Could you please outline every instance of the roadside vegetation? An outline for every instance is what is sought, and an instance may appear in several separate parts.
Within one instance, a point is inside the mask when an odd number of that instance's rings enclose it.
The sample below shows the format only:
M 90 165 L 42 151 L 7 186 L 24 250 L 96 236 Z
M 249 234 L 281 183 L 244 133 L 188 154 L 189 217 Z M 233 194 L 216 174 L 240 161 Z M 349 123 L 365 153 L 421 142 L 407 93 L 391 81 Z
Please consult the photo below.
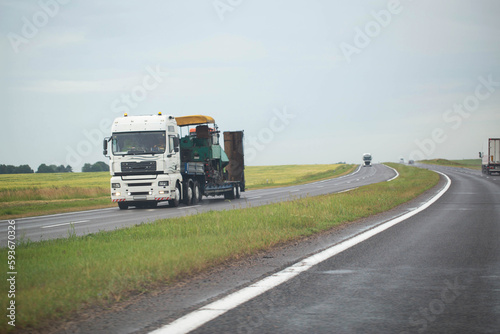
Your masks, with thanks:
M 453 167 L 466 168 L 478 170 L 481 170 L 481 166 L 482 164 L 481 159 L 467 159 L 457 160 L 437 159 L 434 159 L 430 160 L 425 160 L 419 161 L 419 163 L 430 164 L 445 166 Z
M 386 211 L 412 199 L 436 185 L 439 179 L 438 174 L 428 170 L 397 164 L 387 164 L 398 170 L 400 176 L 391 182 L 384 182 L 358 188 L 349 192 L 307 198 L 258 207 L 225 211 L 213 211 L 197 215 L 161 220 L 129 228 L 77 237 L 70 233 L 70 238 L 37 242 L 23 241 L 16 250 L 18 276 L 16 293 L 17 317 L 16 323 L 17 329 L 43 328 L 58 320 L 67 319 L 86 308 L 98 305 L 106 307 L 129 297 L 173 283 L 208 269 L 293 240 L 297 240 L 367 216 Z M 0 296 L 0 304 L 5 309 L 8 302 L 6 293 Z M 0 258 L 7 259 L 7 249 L 0 249 Z M 0 328 L 7 328 L 7 318 L 0 319 Z M 7 281 L 3 279 L 2 291 L 7 291 Z
M 16 174 L 0 175 L 0 219 L 8 219 L 75 211 L 113 207 L 117 205 L 111 202 L 109 185 L 110 179 L 109 172 L 95 172 L 91 173 L 62 173 L 30 174 Z M 256 189 L 305 183 L 346 174 L 354 170 L 355 165 L 334 164 L 326 165 L 257 166 L 247 166 L 245 172 L 248 189 Z

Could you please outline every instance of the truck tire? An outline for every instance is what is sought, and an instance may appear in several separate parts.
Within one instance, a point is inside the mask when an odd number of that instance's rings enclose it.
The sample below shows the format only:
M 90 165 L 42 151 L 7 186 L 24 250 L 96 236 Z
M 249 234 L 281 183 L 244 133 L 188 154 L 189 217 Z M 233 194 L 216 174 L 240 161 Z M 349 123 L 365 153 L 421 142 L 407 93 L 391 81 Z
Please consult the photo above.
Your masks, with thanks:
M 178 207 L 180 203 L 180 196 L 181 192 L 180 189 L 180 185 L 177 183 L 175 191 L 175 198 L 171 200 L 168 201 L 169 205 L 170 206 L 174 207 Z
M 194 182 L 198 185 L 199 192 L 198 203 L 202 202 L 203 198 L 203 195 L 201 186 L 199 182 L 197 181 Z
M 118 205 L 120 210 L 127 210 L 128 208 L 128 204 L 123 202 L 119 202 Z
M 192 204 L 194 205 L 198 204 L 199 201 L 201 196 L 199 184 L 197 181 L 195 181 L 192 186 L 193 187 L 192 189 L 193 195 Z
M 224 193 L 224 197 L 225 199 L 229 199 L 230 200 L 235 198 L 235 189 L 234 185 L 231 189 L 225 192 Z
M 192 183 L 193 183 L 191 179 L 189 179 L 184 185 L 184 190 L 183 203 L 186 205 L 190 205 L 192 204 L 193 196 L 193 190 Z
M 238 199 L 240 198 L 240 186 L 238 185 L 235 186 L 236 192 L 235 198 Z

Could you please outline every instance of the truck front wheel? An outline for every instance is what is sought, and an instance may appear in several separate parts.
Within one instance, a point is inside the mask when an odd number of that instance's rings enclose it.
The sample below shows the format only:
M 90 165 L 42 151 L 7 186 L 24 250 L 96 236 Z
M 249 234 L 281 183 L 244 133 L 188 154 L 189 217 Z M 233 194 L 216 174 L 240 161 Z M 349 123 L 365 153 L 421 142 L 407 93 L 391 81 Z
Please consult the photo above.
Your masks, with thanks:
M 179 184 L 177 184 L 176 187 L 174 195 L 175 196 L 174 199 L 168 201 L 170 206 L 175 207 L 179 206 L 180 201 L 180 197 L 181 193 Z
M 128 209 L 128 204 L 127 204 L 123 202 L 119 202 L 118 205 L 120 210 L 124 210 Z

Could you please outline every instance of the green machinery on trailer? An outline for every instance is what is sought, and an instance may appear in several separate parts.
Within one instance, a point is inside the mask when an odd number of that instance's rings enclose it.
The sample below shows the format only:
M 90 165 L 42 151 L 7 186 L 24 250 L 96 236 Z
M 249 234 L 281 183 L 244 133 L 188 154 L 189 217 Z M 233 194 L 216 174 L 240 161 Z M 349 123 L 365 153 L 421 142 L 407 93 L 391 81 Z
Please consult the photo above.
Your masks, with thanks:
M 240 193 L 245 191 L 244 166 L 243 141 L 243 131 L 232 131 L 224 132 L 224 151 L 220 145 L 220 132 L 212 117 L 201 115 L 176 117 L 177 126 L 181 127 L 180 150 L 181 172 L 184 183 L 192 182 L 198 184 L 199 194 L 191 195 L 201 200 L 203 195 L 208 196 L 224 195 L 226 199 L 240 198 Z M 191 187 L 185 187 L 188 191 Z M 189 193 L 186 197 L 190 197 Z

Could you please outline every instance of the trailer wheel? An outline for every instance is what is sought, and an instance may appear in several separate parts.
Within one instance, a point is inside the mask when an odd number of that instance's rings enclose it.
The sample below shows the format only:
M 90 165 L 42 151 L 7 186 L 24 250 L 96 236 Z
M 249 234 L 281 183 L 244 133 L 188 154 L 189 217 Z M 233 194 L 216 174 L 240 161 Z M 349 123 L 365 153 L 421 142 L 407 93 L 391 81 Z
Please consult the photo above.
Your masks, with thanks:
M 190 178 L 184 185 L 184 190 L 183 203 L 186 205 L 192 205 L 193 195 L 192 181 Z
M 230 200 L 235 198 L 235 190 L 236 192 L 234 185 L 231 189 L 225 192 L 224 193 L 224 197 L 225 199 L 229 199 Z
M 238 199 L 240 198 L 240 186 L 238 185 L 235 186 L 236 193 L 235 198 Z
M 195 181 L 192 186 L 193 197 L 192 200 L 192 204 L 195 205 L 198 203 L 201 196 L 200 195 L 200 190 L 199 183 L 196 181 Z
M 124 210 L 128 209 L 128 204 L 127 204 L 123 202 L 119 202 L 118 205 L 120 210 Z
M 181 193 L 179 184 L 177 183 L 175 191 L 175 198 L 171 200 L 167 201 L 169 202 L 169 206 L 175 207 L 179 206 L 180 201 L 180 197 Z
M 199 182 L 198 181 L 194 181 L 196 182 L 194 183 L 198 185 L 198 191 L 199 195 L 198 199 L 198 203 L 202 202 L 203 198 L 203 195 L 201 187 Z

